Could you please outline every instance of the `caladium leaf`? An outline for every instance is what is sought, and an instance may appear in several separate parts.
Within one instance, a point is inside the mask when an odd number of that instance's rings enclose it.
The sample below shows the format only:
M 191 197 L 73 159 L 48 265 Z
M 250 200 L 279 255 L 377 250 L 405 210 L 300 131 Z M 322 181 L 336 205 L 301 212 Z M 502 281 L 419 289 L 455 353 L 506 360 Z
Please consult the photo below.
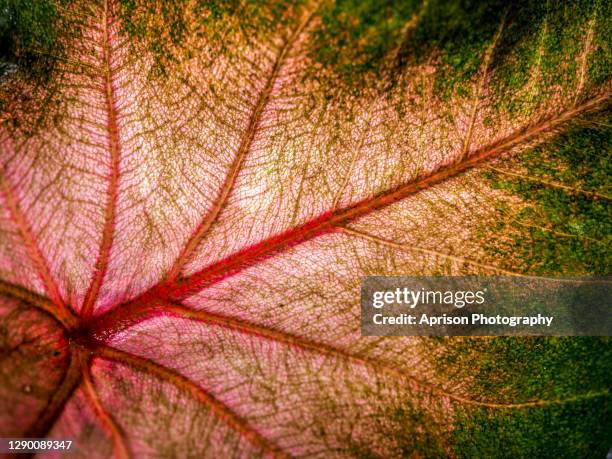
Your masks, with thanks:
M 487 339 L 365 338 L 359 334 L 359 292 L 362 276 L 445 274 L 610 274 L 610 118 L 610 2 L 560 4 L 441 1 L 232 2 L 47 1 L 5 3 L 1 33 L 8 45 L 2 55 L 0 155 L 0 348 L 0 436 L 74 437 L 78 457 L 321 457 L 602 456 L 610 444 L 610 342 L 605 339 Z

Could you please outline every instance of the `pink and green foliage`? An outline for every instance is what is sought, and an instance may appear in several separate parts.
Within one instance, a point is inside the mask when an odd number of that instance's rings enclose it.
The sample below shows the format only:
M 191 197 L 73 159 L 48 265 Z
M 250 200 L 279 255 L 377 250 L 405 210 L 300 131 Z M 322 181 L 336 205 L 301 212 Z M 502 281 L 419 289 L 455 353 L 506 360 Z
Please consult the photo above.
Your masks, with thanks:
M 1 1 L 0 110 L 0 437 L 74 437 L 78 450 L 69 457 L 514 457 L 603 457 L 611 442 L 610 381 L 612 350 L 608 339 L 479 339 L 375 338 L 360 336 L 359 297 L 361 278 L 368 275 L 610 274 L 610 2 L 512 2 L 308 0 L 289 2 L 225 1 Z

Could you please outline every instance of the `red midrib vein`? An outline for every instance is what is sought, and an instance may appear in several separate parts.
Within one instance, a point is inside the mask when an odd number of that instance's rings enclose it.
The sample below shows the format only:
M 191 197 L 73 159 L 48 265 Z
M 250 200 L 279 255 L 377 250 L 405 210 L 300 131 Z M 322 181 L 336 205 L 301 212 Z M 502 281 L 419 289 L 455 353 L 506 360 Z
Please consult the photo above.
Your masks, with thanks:
M 327 212 L 297 227 L 271 237 L 235 253 L 189 276 L 170 282 L 162 282 L 128 303 L 136 303 L 162 299 L 181 300 L 207 287 L 289 248 L 334 230 L 374 211 L 383 208 L 419 191 L 430 187 L 478 165 L 538 136 L 552 131 L 582 114 L 599 109 L 609 102 L 610 93 L 606 92 L 580 105 L 543 120 L 534 125 L 523 129 L 503 139 L 474 151 L 467 155 L 460 161 L 440 168 L 429 175 L 337 210 Z
M 224 207 L 232 191 L 243 163 L 252 146 L 254 140 L 259 128 L 262 116 L 270 99 L 271 93 L 282 69 L 284 62 L 297 39 L 312 17 L 311 14 L 285 42 L 278 54 L 266 83 L 258 98 L 250 117 L 248 125 L 242 138 L 236 155 L 230 167 L 218 194 L 210 210 L 200 222 L 183 248 L 178 257 L 166 276 L 166 282 L 174 282 L 180 275 L 182 268 L 188 262 L 200 243 L 216 220 Z
M 474 399 L 447 391 L 442 387 L 416 377 L 404 369 L 392 363 L 361 355 L 353 351 L 340 348 L 284 331 L 263 326 L 244 320 L 221 314 L 191 309 L 179 303 L 158 302 L 151 304 L 132 304 L 124 308 L 117 308 L 99 317 L 95 324 L 91 329 L 91 345 L 95 346 L 111 338 L 115 333 L 134 326 L 139 323 L 155 318 L 165 316 L 185 319 L 234 331 L 247 335 L 283 344 L 293 348 L 327 357 L 337 358 L 347 363 L 364 367 L 406 382 L 413 384 L 413 389 L 423 393 L 431 393 L 460 404 L 505 409 L 515 409 L 561 403 L 566 400 L 534 400 L 516 403 L 498 403 Z M 600 392 L 582 395 L 586 398 L 604 395 L 608 392 Z
M 110 159 L 110 167 L 106 206 L 104 212 L 104 220 L 102 236 L 92 278 L 83 302 L 81 314 L 84 319 L 91 317 L 96 300 L 108 269 L 108 265 L 114 237 L 119 177 L 119 168 L 121 149 L 117 119 L 117 111 L 115 91 L 112 70 L 112 42 L 109 30 L 112 24 L 112 19 L 108 10 L 108 2 L 105 2 L 104 8 L 103 29 L 104 42 L 103 47 L 103 55 L 104 77 L 102 88 L 106 102 L 107 114 L 107 140 Z

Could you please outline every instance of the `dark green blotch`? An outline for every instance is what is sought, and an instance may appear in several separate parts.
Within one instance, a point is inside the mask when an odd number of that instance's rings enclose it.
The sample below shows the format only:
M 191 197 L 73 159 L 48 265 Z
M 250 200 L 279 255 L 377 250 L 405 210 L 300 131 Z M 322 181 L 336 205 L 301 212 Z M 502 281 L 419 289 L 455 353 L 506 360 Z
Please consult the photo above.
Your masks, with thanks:
M 493 77 L 488 83 L 494 90 L 495 104 L 501 109 L 512 113 L 530 111 L 563 85 L 564 90 L 572 90 L 576 87 L 577 58 L 580 54 L 590 21 L 595 21 L 594 34 L 588 61 L 588 76 L 583 92 L 609 79 L 611 56 L 608 38 L 612 29 L 606 19 L 612 12 L 611 3 L 582 0 L 571 2 L 548 2 L 537 0 L 519 0 L 511 2 L 500 0 L 475 1 L 471 0 L 382 0 L 339 0 L 324 5 L 318 13 L 321 19 L 311 44 L 310 57 L 324 68 L 322 72 L 316 68 L 311 77 L 322 81 L 329 91 L 347 90 L 358 95 L 362 89 L 374 86 L 386 91 L 394 87 L 402 77 L 420 65 L 436 65 L 434 93 L 445 100 L 454 93 L 468 97 L 471 84 L 483 67 L 485 55 L 499 30 L 499 35 L 486 70 Z M 537 84 L 526 94 L 520 93 L 536 72 Z M 414 20 L 414 27 L 405 27 Z
M 612 381 L 609 377 L 612 372 L 612 341 L 608 338 L 578 337 L 498 337 L 490 339 L 467 338 L 460 344 L 449 346 L 439 364 L 441 369 L 458 368 L 464 378 L 474 379 L 471 389 L 483 399 L 494 399 L 502 403 L 520 403 L 537 399 L 553 400 L 570 398 L 576 395 L 612 389 Z
M 321 10 L 322 23 L 316 33 L 312 50 L 314 60 L 333 70 L 342 82 L 349 85 L 361 85 L 365 75 L 384 75 L 386 89 L 393 85 L 402 73 L 408 71 L 410 66 L 426 63 L 442 64 L 436 80 L 436 90 L 449 93 L 454 89 L 462 91 L 462 84 L 477 72 L 482 60 L 484 51 L 493 38 L 503 18 L 512 22 L 516 17 L 527 18 L 530 27 L 515 27 L 509 37 L 502 35 L 501 40 L 509 42 L 496 53 L 498 60 L 510 50 L 513 43 L 524 35 L 534 33 L 542 19 L 535 12 L 536 2 L 519 1 L 510 3 L 499 0 L 482 1 L 478 2 L 461 0 L 397 1 L 381 1 L 340 0 L 325 7 Z M 417 20 L 414 27 L 404 27 L 413 19 Z
M 493 339 L 469 338 L 458 344 L 453 339 L 438 340 L 439 350 L 444 349 L 443 356 L 438 362 L 441 371 L 452 374 L 457 380 L 471 381 L 468 387 L 473 399 L 509 404 L 541 400 L 550 402 L 543 406 L 506 408 L 476 407 L 457 403 L 452 440 L 457 457 L 506 457 L 511 458 L 548 457 L 604 457 L 612 441 L 612 414 L 610 410 L 610 392 L 612 388 L 612 341 L 608 338 L 578 337 L 498 337 Z
M 577 400 L 558 405 L 518 410 L 510 409 L 494 413 L 484 408 L 478 409 L 468 415 L 458 414 L 454 430 L 455 453 L 458 458 L 548 458 L 553 459 L 604 458 L 610 447 L 612 424 L 609 395 L 594 398 Z
M 486 175 L 494 187 L 511 192 L 531 204 L 517 215 L 517 220 L 531 226 L 515 225 L 511 228 L 500 220 L 498 232 L 511 234 L 514 241 L 501 248 L 494 240 L 484 248 L 493 255 L 505 252 L 512 253 L 524 263 L 523 272 L 541 275 L 609 275 L 612 271 L 612 203 L 609 198 L 612 190 L 612 132 L 609 113 L 603 113 L 582 125 L 578 125 L 542 145 L 521 154 L 515 162 L 527 170 L 526 175 L 595 194 L 591 195 L 550 186 L 529 180 L 491 172 Z
M 384 59 L 393 47 L 399 46 L 403 27 L 417 11 L 419 6 L 419 1 L 369 0 L 341 0 L 324 5 L 318 13 L 322 22 L 315 32 L 311 53 L 314 60 L 333 70 L 347 85 L 360 84 L 362 75 L 369 72 L 378 72 Z
M 49 74 L 61 52 L 59 16 L 61 8 L 65 7 L 68 1 L 56 0 L 0 0 L 0 75 L 18 67 L 25 70 L 27 74 L 39 77 L 45 77 Z

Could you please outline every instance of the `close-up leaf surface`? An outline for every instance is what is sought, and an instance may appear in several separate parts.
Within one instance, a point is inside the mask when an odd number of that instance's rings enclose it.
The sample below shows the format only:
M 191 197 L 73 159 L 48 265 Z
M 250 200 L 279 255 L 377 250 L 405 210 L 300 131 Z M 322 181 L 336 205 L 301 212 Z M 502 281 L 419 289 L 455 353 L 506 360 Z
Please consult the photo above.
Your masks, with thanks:
M 435 275 L 573 276 L 610 274 L 612 230 L 610 133 L 612 2 L 520 2 L 443 0 L 397 0 L 275 1 L 5 0 L 0 2 L 0 343 L 0 437 L 73 438 L 71 457 L 103 458 L 348 457 L 604 457 L 612 443 L 611 383 L 612 347 L 609 338 L 569 337 L 363 337 L 360 326 L 360 288 L 364 276 Z

